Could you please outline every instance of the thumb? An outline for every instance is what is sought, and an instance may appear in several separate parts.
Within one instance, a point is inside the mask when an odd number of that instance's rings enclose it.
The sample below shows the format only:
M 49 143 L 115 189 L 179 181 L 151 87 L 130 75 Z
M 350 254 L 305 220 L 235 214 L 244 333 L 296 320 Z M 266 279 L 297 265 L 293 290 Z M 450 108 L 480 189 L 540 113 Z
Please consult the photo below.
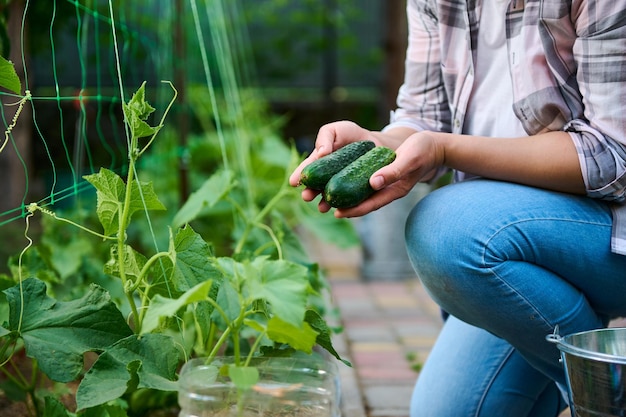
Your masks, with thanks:
M 406 161 L 404 161 L 403 155 L 396 152 L 396 158 L 390 163 L 382 167 L 372 174 L 369 181 L 371 187 L 377 191 L 390 185 L 402 178 L 408 166 Z
M 397 171 L 394 167 L 397 165 L 395 161 L 381 168 L 378 171 L 374 172 L 370 178 L 370 185 L 373 189 L 377 191 L 389 185 L 398 180 Z
M 370 186 L 375 190 L 379 190 L 385 187 L 386 182 L 384 176 L 377 171 L 378 172 L 374 173 L 370 179 Z

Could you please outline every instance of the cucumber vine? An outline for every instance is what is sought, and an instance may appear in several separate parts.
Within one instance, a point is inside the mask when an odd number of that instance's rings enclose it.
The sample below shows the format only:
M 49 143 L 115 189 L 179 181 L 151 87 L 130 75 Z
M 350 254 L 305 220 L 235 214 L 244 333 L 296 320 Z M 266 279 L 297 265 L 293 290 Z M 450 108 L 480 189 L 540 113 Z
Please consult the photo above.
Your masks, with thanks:
M 115 241 L 115 265 L 131 310 L 135 329 L 141 329 L 141 315 L 138 311 L 145 311 L 146 305 L 137 306 L 134 293 L 145 280 L 150 267 L 161 257 L 173 258 L 171 252 L 160 252 L 152 256 L 145 264 L 134 281 L 129 275 L 126 269 L 132 252 L 126 245 L 127 231 L 133 213 L 141 209 L 136 201 L 141 201 L 144 210 L 165 210 L 154 194 L 150 184 L 141 183 L 136 178 L 136 163 L 154 141 L 164 123 L 168 113 L 177 97 L 177 92 L 172 83 L 168 82 L 174 94 L 158 125 L 150 126 L 146 121 L 155 110 L 145 99 L 145 81 L 129 101 L 122 106 L 126 124 L 129 129 L 129 142 L 127 176 L 125 182 L 111 171 L 103 169 L 98 173 L 86 176 L 85 179 L 96 187 L 99 198 L 98 215 L 105 228 L 104 234 L 98 232 L 65 218 L 58 216 L 52 211 L 33 203 L 26 208 L 30 214 L 38 211 L 64 222 L 105 240 Z M 141 146 L 139 140 L 146 137 L 150 138 L 145 145 Z M 146 302 L 146 297 L 141 298 Z
M 173 96 L 158 124 L 152 127 L 147 121 L 155 110 L 146 100 L 144 83 L 122 107 L 128 134 L 128 165 L 125 179 L 105 168 L 84 177 L 96 190 L 96 213 L 103 231 L 91 229 L 35 203 L 27 205 L 26 236 L 29 243 L 20 256 L 18 285 L 4 291 L 10 308 L 9 321 L 0 327 L 0 348 L 5 364 L 10 362 L 9 345 L 15 349 L 21 341 L 28 356 L 34 358 L 34 374 L 40 371 L 54 381 L 65 382 L 80 380 L 76 396 L 78 411 L 104 406 L 139 389 L 177 390 L 177 371 L 181 363 L 196 355 L 211 359 L 226 352 L 236 358 L 230 377 L 238 387 L 251 387 L 259 374 L 250 365 L 252 358 L 259 355 L 288 354 L 298 351 L 309 353 L 318 344 L 340 360 L 331 343 L 331 330 L 308 298 L 316 291 L 311 284 L 311 266 L 286 259 L 281 237 L 285 230 L 276 230 L 265 222 L 291 190 L 286 181 L 263 206 L 250 215 L 229 193 L 238 186 L 232 173 L 222 170 L 214 173 L 177 213 L 169 232 L 168 248 L 146 256 L 131 246 L 128 240 L 128 229 L 135 214 L 164 209 L 151 183 L 139 181 L 136 163 L 155 141 L 177 96 L 176 90 L 172 84 Z M 105 288 L 92 284 L 81 298 L 69 301 L 57 301 L 47 296 L 45 283 L 34 277 L 22 278 L 21 257 L 33 244 L 27 233 L 30 219 L 37 211 L 110 244 L 110 258 L 103 268 L 106 274 L 119 279 L 129 316 L 125 318 Z M 207 194 L 214 205 L 220 200 L 230 204 L 243 227 L 231 255 L 216 257 L 210 245 L 188 225 L 207 203 Z M 256 228 L 270 237 L 253 250 L 248 247 L 250 236 Z M 34 379 L 15 377 L 14 382 L 35 397 Z M 98 359 L 85 374 L 82 355 L 90 351 L 98 353 Z M 276 247 L 272 255 L 267 254 L 268 245 Z M 0 365 L 6 375 L 12 374 Z

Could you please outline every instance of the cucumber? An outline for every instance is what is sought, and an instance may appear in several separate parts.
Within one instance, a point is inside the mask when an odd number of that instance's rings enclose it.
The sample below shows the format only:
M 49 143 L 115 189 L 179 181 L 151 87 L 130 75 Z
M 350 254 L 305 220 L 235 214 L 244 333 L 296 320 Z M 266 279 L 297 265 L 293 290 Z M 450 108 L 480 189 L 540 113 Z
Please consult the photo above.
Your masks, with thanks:
M 369 183 L 370 176 L 379 169 L 389 164 L 395 160 L 396 154 L 392 149 L 382 146 L 378 146 L 369 151 L 364 155 L 357 159 L 331 178 L 328 182 L 324 190 L 324 198 L 332 207 L 339 208 L 346 208 L 356 206 L 373 194 L 374 191 Z
M 322 191 L 331 177 L 347 166 L 352 162 L 375 147 L 374 142 L 366 140 L 351 143 L 325 156 L 314 161 L 303 169 L 300 176 L 300 183 L 311 189 Z

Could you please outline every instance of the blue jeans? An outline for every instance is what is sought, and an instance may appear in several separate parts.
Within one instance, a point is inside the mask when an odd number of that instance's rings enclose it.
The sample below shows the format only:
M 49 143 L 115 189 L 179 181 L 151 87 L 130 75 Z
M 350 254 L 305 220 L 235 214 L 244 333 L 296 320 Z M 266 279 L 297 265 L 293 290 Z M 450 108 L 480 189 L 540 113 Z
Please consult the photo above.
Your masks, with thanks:
M 411 408 L 412 417 L 432 416 L 441 417 L 462 415 L 467 416 L 555 416 L 566 406 L 557 387 L 565 388 L 565 377 L 557 347 L 544 339 L 558 325 L 560 335 L 603 327 L 612 318 L 626 315 L 626 257 L 610 253 L 611 213 L 607 203 L 583 197 L 553 192 L 510 183 L 476 179 L 450 185 L 433 192 L 418 203 L 409 216 L 406 227 L 407 251 L 418 276 L 433 299 L 450 315 L 420 375 L 414 391 Z

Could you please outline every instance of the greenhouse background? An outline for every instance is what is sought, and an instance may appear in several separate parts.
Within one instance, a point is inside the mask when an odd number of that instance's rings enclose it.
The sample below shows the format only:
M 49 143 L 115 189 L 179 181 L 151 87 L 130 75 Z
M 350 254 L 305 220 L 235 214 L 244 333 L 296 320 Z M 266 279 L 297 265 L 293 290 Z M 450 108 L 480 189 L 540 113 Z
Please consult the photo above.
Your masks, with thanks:
M 178 145 L 171 150 L 180 154 L 205 123 L 193 102 L 199 91 L 210 90 L 232 100 L 244 91 L 254 89 L 273 117 L 279 116 L 279 133 L 285 141 L 294 141 L 302 152 L 309 150 L 320 124 L 339 119 L 351 119 L 373 129 L 384 125 L 401 76 L 404 35 L 403 1 L 304 0 L 292 1 L 269 0 L 213 1 L 192 0 L 158 1 L 55 0 L 50 2 L 11 1 L 3 8 L 8 21 L 3 47 L 24 78 L 24 87 L 32 93 L 32 109 L 26 105 L 10 138 L 11 143 L 0 155 L 0 176 L 12 179 L 1 183 L 3 198 L 0 202 L 0 232 L 13 237 L 10 224 L 23 217 L 25 204 L 34 199 L 62 205 L 85 186 L 80 177 L 100 166 L 114 167 L 124 161 L 125 143 L 118 102 L 145 81 L 151 98 L 159 104 L 169 100 L 170 89 L 161 82 L 171 81 L 180 94 L 169 117 L 169 125 L 176 125 Z M 193 188 L 183 155 L 177 155 L 179 199 L 183 201 Z M 5 95 L 3 99 L 5 126 L 9 125 L 17 98 Z M 231 103 L 219 117 L 236 110 Z M 7 254 L 3 254 L 0 265 L 3 269 Z M 23 121 L 33 116 L 33 126 Z
M 318 358 L 349 371 L 349 358 L 333 346 L 342 326 L 340 313 L 332 303 L 329 259 L 319 249 L 362 255 L 363 278 L 380 267 L 394 280 L 389 263 L 400 266 L 399 277 L 408 263 L 394 245 L 371 251 L 374 226 L 397 230 L 374 215 L 358 223 L 324 213 L 302 199 L 301 188 L 289 185 L 288 177 L 312 148 L 318 128 L 326 123 L 347 118 L 373 130 L 385 126 L 403 75 L 406 37 L 405 2 L 397 0 L 0 0 L 0 99 L 4 136 L 0 140 L 0 391 L 0 414 L 7 417 L 127 416 L 132 417 L 176 416 L 183 408 L 178 372 L 191 358 L 236 358 L 218 374 L 234 381 L 239 412 L 244 405 L 238 396 L 259 381 L 260 369 L 250 365 L 253 358 Z M 328 394 L 333 411 L 337 409 L 337 378 L 333 375 Z M 397 222 L 403 217 L 380 210 L 377 214 Z M 364 406 L 358 401 L 345 401 L 348 406 Z M 351 271 L 354 264 L 341 260 Z

